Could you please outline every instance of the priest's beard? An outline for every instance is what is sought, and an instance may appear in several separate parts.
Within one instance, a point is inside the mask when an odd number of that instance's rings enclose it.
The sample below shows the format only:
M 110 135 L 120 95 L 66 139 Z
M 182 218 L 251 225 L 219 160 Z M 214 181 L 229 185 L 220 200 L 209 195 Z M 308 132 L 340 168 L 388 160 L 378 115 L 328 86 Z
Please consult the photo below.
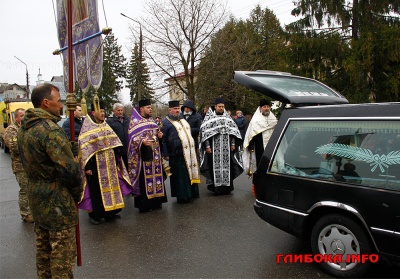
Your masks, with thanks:
M 146 113 L 144 113 L 140 115 L 143 116 L 141 117 L 148 119 L 150 118 L 150 114 Z

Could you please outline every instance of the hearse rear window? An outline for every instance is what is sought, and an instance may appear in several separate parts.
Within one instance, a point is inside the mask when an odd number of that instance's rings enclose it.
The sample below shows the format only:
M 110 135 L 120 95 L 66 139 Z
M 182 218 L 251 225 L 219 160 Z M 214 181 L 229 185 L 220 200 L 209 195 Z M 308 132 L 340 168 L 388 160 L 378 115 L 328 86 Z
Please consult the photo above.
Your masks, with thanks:
M 249 74 L 252 78 L 266 85 L 271 88 L 283 93 L 288 96 L 326 96 L 337 97 L 336 93 L 329 88 L 318 82 L 314 80 L 308 79 L 294 78 L 290 76 L 258 75 L 257 74 L 251 75 Z
M 352 121 L 344 120 L 325 121 L 307 120 L 297 120 L 290 122 L 275 154 L 271 170 L 275 172 L 316 179 L 335 181 L 385 189 L 400 191 L 400 121 L 364 120 L 356 120 Z

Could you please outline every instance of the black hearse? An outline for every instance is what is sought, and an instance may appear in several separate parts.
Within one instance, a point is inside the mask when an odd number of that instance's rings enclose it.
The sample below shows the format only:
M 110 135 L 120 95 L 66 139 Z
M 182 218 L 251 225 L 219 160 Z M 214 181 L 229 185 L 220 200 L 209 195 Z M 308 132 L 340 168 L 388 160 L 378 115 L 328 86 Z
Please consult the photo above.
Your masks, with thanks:
M 314 255 L 328 256 L 342 255 L 343 262 L 322 261 L 320 266 L 336 277 L 358 277 L 363 275 L 371 264 L 369 260 L 361 260 L 360 256 L 378 255 L 380 260 L 386 259 L 399 263 L 400 259 L 400 103 L 384 103 L 350 104 L 343 96 L 318 81 L 284 73 L 265 71 L 246 72 L 236 71 L 233 78 L 236 82 L 292 107 L 283 110 L 258 167 L 253 176 L 253 189 L 256 199 L 254 208 L 259 217 L 278 228 L 293 235 L 310 240 Z

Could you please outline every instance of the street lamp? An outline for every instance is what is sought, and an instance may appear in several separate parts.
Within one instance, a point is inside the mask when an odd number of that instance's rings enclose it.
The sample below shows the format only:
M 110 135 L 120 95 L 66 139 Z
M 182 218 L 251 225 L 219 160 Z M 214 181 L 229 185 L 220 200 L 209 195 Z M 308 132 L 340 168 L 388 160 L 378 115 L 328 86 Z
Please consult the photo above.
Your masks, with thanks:
M 141 25 L 140 22 L 139 22 L 136 20 L 122 13 L 120 13 L 121 15 L 139 24 L 140 25 Z
M 142 56 L 142 45 L 143 43 L 142 38 L 142 34 L 141 23 L 134 19 L 122 13 L 119 13 L 123 16 L 139 24 L 140 28 L 139 45 L 139 54 L 138 73 L 138 89 L 137 87 L 138 93 L 138 102 L 140 101 L 141 97 L 141 85 L 140 83 L 142 74 L 141 70 Z
M 29 99 L 30 90 L 29 89 L 29 77 L 27 64 L 17 57 L 15 56 L 13 56 L 26 66 L 26 74 L 27 90 L 27 98 Z

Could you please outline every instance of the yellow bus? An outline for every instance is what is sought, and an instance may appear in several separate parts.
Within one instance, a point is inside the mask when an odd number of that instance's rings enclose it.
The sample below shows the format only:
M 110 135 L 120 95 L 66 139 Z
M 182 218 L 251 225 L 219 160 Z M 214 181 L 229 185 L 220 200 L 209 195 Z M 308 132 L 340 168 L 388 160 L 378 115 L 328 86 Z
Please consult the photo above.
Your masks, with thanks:
M 0 114 L 1 112 L 0 121 L 0 142 L 1 146 L 4 150 L 5 154 L 9 152 L 8 148 L 6 147 L 4 143 L 3 136 L 5 130 L 8 126 L 9 125 L 14 122 L 14 114 L 15 110 L 20 108 L 24 109 L 33 108 L 33 104 L 31 103 L 29 99 L 11 99 L 7 100 L 3 101 L 5 102 L 0 102 Z

